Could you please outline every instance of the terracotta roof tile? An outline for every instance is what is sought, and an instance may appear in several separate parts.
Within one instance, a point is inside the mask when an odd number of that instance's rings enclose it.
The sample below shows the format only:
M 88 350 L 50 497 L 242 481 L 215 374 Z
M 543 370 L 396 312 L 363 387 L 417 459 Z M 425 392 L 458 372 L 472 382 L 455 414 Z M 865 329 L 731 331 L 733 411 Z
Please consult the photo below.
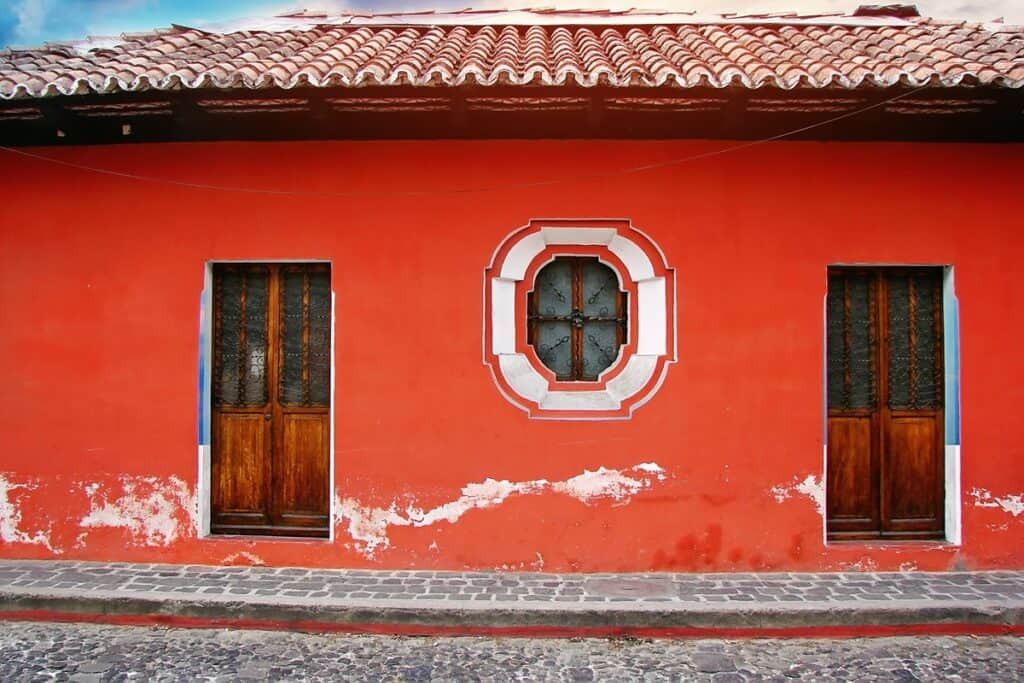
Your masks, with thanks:
M 246 26 L 217 30 L 182 27 L 121 36 L 120 41 L 101 39 L 0 52 L 0 99 L 153 89 L 339 87 L 404 84 L 456 86 L 467 82 L 480 84 L 674 87 L 818 88 L 933 84 L 950 87 L 964 82 L 1012 88 L 1024 88 L 1024 28 L 1000 25 L 944 21 L 920 17 L 906 6 L 864 8 L 851 15 L 766 15 L 705 17 L 675 13 L 588 11 L 470 11 L 448 14 L 427 12 L 385 15 L 337 15 L 294 13 Z

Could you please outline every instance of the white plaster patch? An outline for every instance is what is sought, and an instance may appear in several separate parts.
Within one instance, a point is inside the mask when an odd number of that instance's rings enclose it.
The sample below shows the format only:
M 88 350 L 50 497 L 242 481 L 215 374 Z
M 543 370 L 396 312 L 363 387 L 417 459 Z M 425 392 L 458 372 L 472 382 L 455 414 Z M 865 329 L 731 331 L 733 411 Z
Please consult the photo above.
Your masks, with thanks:
M 258 556 L 250 552 L 242 551 L 227 556 L 221 561 L 221 565 L 229 566 L 230 565 L 239 566 L 243 565 L 256 566 L 265 566 L 265 562 Z
M 19 504 L 11 499 L 11 492 L 19 489 L 32 490 L 36 488 L 36 484 L 23 483 L 17 484 L 13 483 L 4 475 L 0 475 L 0 539 L 5 543 L 18 543 L 44 546 L 53 553 L 60 555 L 63 551 L 52 546 L 50 539 L 50 530 L 37 530 L 34 534 L 30 534 L 20 529 L 22 519 L 21 510 Z
M 368 558 L 373 558 L 378 550 L 391 547 L 387 531 L 390 526 L 424 527 L 444 521 L 455 524 L 469 510 L 497 507 L 512 495 L 535 495 L 547 490 L 568 495 L 586 504 L 609 497 L 618 505 L 625 505 L 632 496 L 650 487 L 655 480 L 663 481 L 665 477 L 664 469 L 655 463 L 642 463 L 626 470 L 614 470 L 601 467 L 594 471 L 586 470 L 581 474 L 563 481 L 552 482 L 542 479 L 513 482 L 488 478 L 482 482 L 466 484 L 459 498 L 428 510 L 409 504 L 402 511 L 395 501 L 386 508 L 363 506 L 356 499 L 335 497 L 334 524 L 346 528 L 358 551 Z
M 390 546 L 387 530 L 389 526 L 408 526 L 411 522 L 399 514 L 394 503 L 387 509 L 362 506 L 354 499 L 350 498 L 340 499 L 336 494 L 334 506 L 334 525 L 342 525 L 347 520 L 348 535 L 356 542 L 357 549 L 367 557 L 373 558 L 378 548 L 386 548 Z
M 655 463 L 651 462 L 652 463 L 641 463 L 633 467 L 634 470 L 655 474 L 659 481 L 664 481 L 666 477 L 664 473 L 664 469 Z
M 535 552 L 536 557 L 536 561 L 532 563 L 533 570 L 538 572 L 542 572 L 545 565 L 543 557 L 540 552 Z
M 877 563 L 872 558 L 866 557 L 862 557 L 855 562 L 844 564 L 842 569 L 849 571 L 853 571 L 870 572 L 877 571 L 878 567 Z
M 595 472 L 586 470 L 581 474 L 562 482 L 552 483 L 552 490 L 567 494 L 587 504 L 591 504 L 596 499 L 609 497 L 615 500 L 617 504 L 624 504 L 629 498 L 650 485 L 649 479 L 628 477 L 617 470 L 610 470 L 600 466 Z
M 1000 497 L 993 496 L 990 491 L 982 488 L 975 487 L 969 491 L 969 495 L 974 498 L 974 503 L 976 507 L 992 508 L 998 508 L 1016 517 L 1024 513 L 1024 494 L 1013 494 Z
M 825 515 L 825 489 L 823 481 L 819 481 L 815 475 L 811 474 L 801 481 L 797 475 L 789 485 L 775 485 L 769 491 L 780 504 L 795 494 L 804 495 L 813 501 L 819 514 Z
M 460 498 L 427 511 L 410 506 L 406 510 L 407 518 L 413 526 L 420 527 L 443 521 L 454 523 L 469 510 L 477 508 L 487 508 L 499 505 L 512 494 L 534 494 L 549 483 L 544 480 L 538 480 L 522 482 L 510 482 L 506 480 L 496 480 L 488 478 L 484 482 L 467 484 L 462 490 Z
M 135 545 L 158 546 L 167 547 L 181 536 L 195 535 L 198 527 L 198 510 L 196 496 L 184 481 L 173 476 L 165 480 L 157 477 L 119 477 L 123 494 L 113 499 L 102 491 L 103 487 L 96 483 L 83 485 L 90 502 L 90 512 L 79 521 L 82 528 L 122 528 L 128 530 Z M 186 520 L 181 519 L 183 512 Z

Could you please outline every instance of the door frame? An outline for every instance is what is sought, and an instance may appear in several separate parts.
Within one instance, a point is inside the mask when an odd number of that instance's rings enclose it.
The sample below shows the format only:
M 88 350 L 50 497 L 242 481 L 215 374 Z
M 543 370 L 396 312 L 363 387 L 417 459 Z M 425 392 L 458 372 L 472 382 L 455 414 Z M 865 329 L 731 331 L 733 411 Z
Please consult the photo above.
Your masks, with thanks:
M 333 542 L 335 534 L 335 457 L 336 297 L 333 262 L 329 259 L 293 258 L 253 258 L 249 259 L 212 259 L 203 263 L 203 285 L 200 296 L 198 377 L 198 450 L 196 499 L 197 537 L 219 539 L 242 538 L 253 540 L 262 539 L 268 541 Z M 328 423 L 330 432 L 329 443 L 328 537 L 253 536 L 211 533 L 211 507 L 212 379 L 214 334 L 213 325 L 213 269 L 216 264 L 260 264 L 326 264 L 331 266 L 330 341 L 330 377 Z
M 822 296 L 822 446 L 821 479 L 822 503 L 820 507 L 822 540 L 825 545 L 869 544 L 873 546 L 919 543 L 960 546 L 962 541 L 961 433 L 960 378 L 960 355 L 959 302 L 955 292 L 954 266 L 946 264 L 898 262 L 833 262 L 826 264 L 823 275 L 824 292 Z M 944 422 L 943 426 L 944 440 L 943 484 L 944 488 L 944 540 L 929 541 L 877 539 L 867 540 L 829 540 L 826 515 L 827 504 L 823 497 L 827 495 L 828 447 L 828 340 L 827 319 L 828 291 L 828 269 L 834 267 L 891 268 L 922 267 L 942 267 Z

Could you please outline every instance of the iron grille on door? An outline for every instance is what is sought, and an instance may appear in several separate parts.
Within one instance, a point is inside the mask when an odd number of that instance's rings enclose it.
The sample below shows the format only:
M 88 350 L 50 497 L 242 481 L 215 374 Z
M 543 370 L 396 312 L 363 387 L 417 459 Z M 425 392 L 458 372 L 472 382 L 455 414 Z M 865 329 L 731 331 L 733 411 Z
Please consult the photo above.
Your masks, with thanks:
M 828 273 L 827 328 L 828 463 L 827 519 L 829 536 L 835 539 L 878 538 L 940 538 L 943 533 L 943 405 L 942 268 L 830 268 Z

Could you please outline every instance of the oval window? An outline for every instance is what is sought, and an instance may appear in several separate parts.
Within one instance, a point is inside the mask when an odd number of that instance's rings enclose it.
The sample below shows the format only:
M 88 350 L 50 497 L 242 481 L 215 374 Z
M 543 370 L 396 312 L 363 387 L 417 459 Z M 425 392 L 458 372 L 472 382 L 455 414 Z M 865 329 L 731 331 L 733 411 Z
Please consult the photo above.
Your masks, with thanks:
M 601 373 L 612 365 L 618 357 L 620 348 L 627 341 L 627 293 L 620 290 L 619 280 L 614 270 L 593 257 L 566 257 L 556 258 L 538 272 L 533 291 L 528 293 L 528 343 L 532 345 L 540 361 L 555 374 L 558 381 L 597 381 Z

